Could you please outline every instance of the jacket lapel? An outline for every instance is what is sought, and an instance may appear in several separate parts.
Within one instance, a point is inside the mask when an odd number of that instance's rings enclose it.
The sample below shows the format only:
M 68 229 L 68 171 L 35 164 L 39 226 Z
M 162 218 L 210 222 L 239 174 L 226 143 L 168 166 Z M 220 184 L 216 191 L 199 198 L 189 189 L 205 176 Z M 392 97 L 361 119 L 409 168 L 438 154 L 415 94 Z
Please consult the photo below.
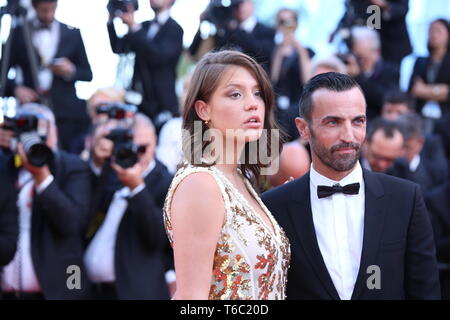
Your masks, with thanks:
M 327 291 L 334 300 L 339 300 L 339 296 L 335 288 L 327 269 L 320 251 L 316 235 L 312 214 L 310 195 L 310 182 L 309 173 L 296 182 L 298 186 L 295 191 L 291 196 L 292 201 L 289 202 L 289 213 L 295 228 L 296 233 L 304 252 L 306 253 L 306 257 L 311 265 L 317 276 Z
M 367 289 L 367 284 L 366 282 L 368 277 L 367 270 L 368 266 L 375 265 L 382 233 L 385 215 L 385 211 L 383 208 L 383 201 L 384 193 L 383 188 L 376 175 L 376 174 L 364 169 L 363 173 L 365 189 L 365 203 L 364 226 L 363 245 L 359 270 L 357 278 L 352 296 L 352 300 L 359 298 L 365 289 Z

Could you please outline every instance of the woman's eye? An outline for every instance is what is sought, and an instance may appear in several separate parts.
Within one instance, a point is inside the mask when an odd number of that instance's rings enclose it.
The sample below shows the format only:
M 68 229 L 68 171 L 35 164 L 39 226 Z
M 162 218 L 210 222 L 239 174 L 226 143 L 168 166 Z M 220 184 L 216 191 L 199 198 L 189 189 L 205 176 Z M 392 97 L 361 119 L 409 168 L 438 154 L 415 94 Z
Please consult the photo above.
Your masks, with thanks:
M 238 98 L 242 95 L 238 92 L 234 92 L 232 93 L 231 93 L 230 97 L 234 98 Z
M 255 94 L 255 96 L 260 97 L 262 97 L 262 91 L 257 91 L 253 94 Z

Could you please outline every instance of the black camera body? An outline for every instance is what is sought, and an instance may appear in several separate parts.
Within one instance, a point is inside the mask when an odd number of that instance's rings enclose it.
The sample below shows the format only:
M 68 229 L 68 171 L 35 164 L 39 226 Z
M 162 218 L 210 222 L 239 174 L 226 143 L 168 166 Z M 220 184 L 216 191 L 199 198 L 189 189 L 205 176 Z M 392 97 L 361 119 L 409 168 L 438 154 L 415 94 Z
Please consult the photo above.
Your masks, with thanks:
M 105 114 L 107 115 L 109 119 L 123 120 L 124 119 L 131 118 L 135 115 L 137 111 L 137 107 L 135 105 L 116 103 L 111 103 L 107 104 L 103 104 L 96 107 L 96 113 L 99 114 Z
M 4 121 L 1 127 L 5 130 L 10 130 L 14 132 L 15 136 L 23 146 L 23 148 L 31 165 L 38 167 L 50 164 L 54 156 L 53 152 L 46 144 L 46 140 L 49 130 L 49 121 L 37 113 L 26 112 L 16 114 L 14 117 L 4 117 Z
M 138 156 L 142 151 L 140 147 L 133 143 L 133 134 L 131 129 L 125 128 L 115 128 L 105 137 L 114 143 L 113 154 L 113 161 L 123 168 L 129 168 L 134 166 L 138 161 Z
M 211 0 L 207 10 L 207 16 L 206 20 L 208 20 L 212 23 L 217 27 L 226 29 L 228 25 L 234 18 L 234 12 L 244 0 L 232 0 L 228 1 L 218 0 Z
M 108 12 L 113 16 L 117 16 L 122 14 L 128 12 L 128 6 L 131 5 L 133 6 L 135 11 L 139 8 L 138 0 L 109 0 L 107 7 Z

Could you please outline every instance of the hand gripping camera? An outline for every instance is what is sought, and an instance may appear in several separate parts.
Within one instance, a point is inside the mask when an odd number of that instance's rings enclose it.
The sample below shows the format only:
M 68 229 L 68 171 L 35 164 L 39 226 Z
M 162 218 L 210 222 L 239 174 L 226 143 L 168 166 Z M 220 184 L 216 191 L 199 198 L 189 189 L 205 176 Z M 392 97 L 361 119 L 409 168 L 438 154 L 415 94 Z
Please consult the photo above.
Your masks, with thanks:
M 3 130 L 9 130 L 13 131 L 16 138 L 23 146 L 23 148 L 31 165 L 38 167 L 50 164 L 54 156 L 53 152 L 46 144 L 46 139 L 49 132 L 50 124 L 48 120 L 39 114 L 30 112 L 17 113 L 14 117 L 5 117 L 2 126 Z M 14 145 L 12 149 L 17 149 Z

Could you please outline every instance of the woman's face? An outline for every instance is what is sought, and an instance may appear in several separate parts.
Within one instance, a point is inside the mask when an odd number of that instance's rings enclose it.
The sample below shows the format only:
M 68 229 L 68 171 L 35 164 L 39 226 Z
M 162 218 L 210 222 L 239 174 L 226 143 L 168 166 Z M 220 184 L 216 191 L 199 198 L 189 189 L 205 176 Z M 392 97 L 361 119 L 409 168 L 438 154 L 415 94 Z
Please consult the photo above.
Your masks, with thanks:
M 209 127 L 219 130 L 226 139 L 241 142 L 257 141 L 261 136 L 264 127 L 265 113 L 265 104 L 263 100 L 260 86 L 253 75 L 245 68 L 238 66 L 232 66 L 224 72 L 218 86 L 212 95 L 209 102 L 202 104 L 201 110 L 197 109 L 197 112 L 203 120 L 209 120 Z
M 449 39 L 449 34 L 447 28 L 440 22 L 435 22 L 431 24 L 429 31 L 429 43 L 431 48 L 439 48 L 444 47 L 445 49 L 448 45 Z

